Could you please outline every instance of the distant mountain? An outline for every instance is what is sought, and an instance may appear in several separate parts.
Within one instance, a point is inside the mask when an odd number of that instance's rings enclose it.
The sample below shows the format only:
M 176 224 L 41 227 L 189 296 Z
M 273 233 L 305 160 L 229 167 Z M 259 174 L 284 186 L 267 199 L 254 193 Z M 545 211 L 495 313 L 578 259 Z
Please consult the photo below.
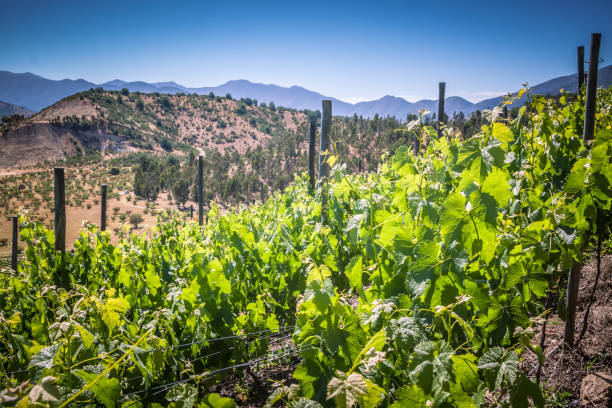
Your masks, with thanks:
M 25 117 L 31 116 L 34 112 L 28 109 L 18 106 L 3 102 L 0 101 L 0 119 L 5 116 L 11 116 L 17 114 L 23 115 Z
M 563 89 L 568 92 L 577 92 L 577 74 L 564 76 L 555 78 L 531 87 L 530 88 L 531 93 L 547 96 L 553 96 L 559 94 L 560 89 Z M 598 86 L 603 87 L 610 87 L 612 84 L 612 65 L 608 65 L 608 66 L 601 68 L 598 73 Z M 503 100 L 503 96 L 499 96 L 481 101 L 475 104 L 475 108 L 479 110 L 487 109 L 491 109 L 499 104 Z M 514 104 L 520 106 L 526 102 L 526 95 Z
M 172 94 L 181 93 L 215 94 L 223 96 L 229 93 L 234 98 L 249 98 L 268 103 L 273 102 L 277 105 L 291 108 L 317 110 L 321 108 L 321 99 L 331 99 L 333 103 L 333 111 L 334 115 L 349 116 L 355 114 L 370 118 L 376 114 L 383 116 L 393 116 L 404 119 L 408 114 L 414 114 L 420 109 L 426 109 L 432 112 L 437 112 L 437 100 L 422 100 L 415 102 L 409 102 L 402 98 L 388 95 L 376 100 L 351 104 L 298 86 L 286 87 L 270 84 L 253 83 L 247 80 L 233 80 L 214 87 L 189 88 L 172 81 L 166 82 L 149 83 L 140 81 L 126 82 L 118 79 L 100 84 L 96 84 L 83 80 L 50 80 L 30 73 L 18 74 L 0 70 L 0 99 L 16 105 L 24 106 L 32 111 L 38 111 L 69 95 L 92 88 L 99 87 L 109 90 L 118 90 L 126 88 L 133 92 L 151 93 L 155 92 Z M 445 99 L 445 110 L 448 115 L 461 112 L 467 116 L 477 110 L 490 109 L 502 102 L 503 96 L 488 99 L 474 103 L 455 95 Z M 577 91 L 576 74 L 552 79 L 532 87 L 532 93 L 547 95 L 556 95 L 561 88 L 571 92 Z M 599 70 L 598 85 L 605 87 L 612 85 L 612 64 Z M 523 97 L 519 104 L 525 102 Z
M 72 94 L 98 86 L 82 79 L 74 80 L 65 79 L 63 80 L 51 80 L 29 73 L 18 74 L 6 71 L 0 71 L 0 100 L 16 105 L 25 107 L 33 111 L 39 111 L 44 108 L 51 105 L 61 99 Z

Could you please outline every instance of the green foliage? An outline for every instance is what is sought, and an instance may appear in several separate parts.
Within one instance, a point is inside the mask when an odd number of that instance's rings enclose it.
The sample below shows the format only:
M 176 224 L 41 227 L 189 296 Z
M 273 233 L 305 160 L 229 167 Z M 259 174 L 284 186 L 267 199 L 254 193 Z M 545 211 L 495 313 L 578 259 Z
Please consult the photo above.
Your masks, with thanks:
M 138 225 L 144 221 L 143 216 L 139 213 L 134 213 L 130 215 L 129 222 L 135 227 L 133 228 L 138 228 Z
M 54 251 L 54 234 L 36 223 L 22 219 L 21 237 L 28 245 L 16 275 L 0 274 L 0 361 L 3 371 L 28 370 L 15 378 L 36 383 L 51 375 L 75 404 L 96 400 L 105 405 L 130 402 L 132 392 L 163 390 L 147 403 L 177 406 L 233 406 L 233 402 L 214 394 L 202 395 L 199 382 L 204 374 L 266 354 L 270 343 L 264 336 L 251 342 L 230 336 L 293 325 L 292 342 L 301 348 L 301 361 L 292 374 L 298 385 L 281 389 L 275 396 L 294 407 L 363 407 L 388 406 L 477 407 L 485 404 L 485 397 L 495 395 L 499 404 L 514 406 L 543 405 L 541 388 L 518 369 L 530 342 L 536 317 L 543 313 L 545 295 L 562 287 L 566 270 L 581 257 L 590 237 L 606 232 L 612 200 L 612 170 L 611 92 L 601 91 L 595 140 L 584 147 L 575 129 L 581 111 L 537 97 L 514 121 L 500 117 L 499 110 L 483 113 L 484 126 L 474 138 L 441 137 L 420 117 L 410 128 L 410 135 L 423 143 L 417 155 L 404 147 L 372 173 L 351 174 L 335 159 L 329 183 L 310 193 L 308 180 L 298 176 L 284 191 L 246 209 L 223 213 L 212 204 L 205 227 L 164 214 L 151 236 L 124 234 L 117 245 L 93 226 L 87 226 L 72 250 L 62 255 Z M 188 171 L 190 164 L 172 161 L 161 162 L 144 157 L 134 165 L 142 183 L 153 174 L 168 183 Z M 206 385 L 223 382 L 222 376 L 209 375 Z M 57 279 L 68 270 L 69 283 Z M 2 377 L 6 388 L 18 383 Z M 327 207 L 320 205 L 325 194 Z

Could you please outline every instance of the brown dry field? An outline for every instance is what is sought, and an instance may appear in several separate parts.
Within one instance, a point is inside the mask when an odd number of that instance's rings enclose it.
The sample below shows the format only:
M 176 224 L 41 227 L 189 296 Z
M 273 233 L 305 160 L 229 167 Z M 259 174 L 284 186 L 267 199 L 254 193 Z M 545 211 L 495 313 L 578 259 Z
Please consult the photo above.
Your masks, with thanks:
M 119 216 L 113 217 L 113 207 L 120 207 L 119 213 L 125 213 L 129 211 L 132 213 L 139 213 L 143 216 L 144 222 L 139 225 L 138 232 L 143 232 L 149 229 L 156 227 L 157 215 L 153 215 L 150 210 L 147 215 L 144 213 L 145 207 L 145 201 L 141 200 L 136 202 L 128 202 L 126 198 L 129 194 L 121 194 L 120 200 L 110 199 L 107 202 L 107 230 L 111 232 L 112 239 L 113 243 L 118 241 L 118 236 L 114 231 L 124 225 L 129 225 L 129 218 L 123 223 L 120 221 Z M 83 228 L 83 223 L 86 222 L 98 225 L 100 224 L 101 209 L 99 205 L 94 205 L 93 200 L 88 200 L 93 205 L 90 209 L 79 207 L 66 206 L 66 213 L 67 223 L 66 228 L 66 243 L 67 247 L 71 248 L 78 237 Z M 0 255 L 6 255 L 10 253 L 10 245 L 12 233 L 12 222 L 5 217 L 0 218 L 0 241 L 6 238 L 8 244 L 4 246 L 0 246 Z M 157 210 L 170 209 L 177 209 L 176 205 L 171 204 L 167 197 L 167 193 L 162 193 L 155 202 Z M 189 201 L 186 206 L 194 205 L 194 219 L 197 219 L 197 203 Z M 48 228 L 52 228 L 52 219 L 46 219 L 45 224 Z M 185 211 L 184 216 L 188 218 L 190 214 L 189 211 Z M 26 245 L 22 242 L 20 242 L 20 249 Z
M 128 215 L 125 221 L 121 223 L 119 214 L 127 214 L 140 213 L 144 220 L 136 231 L 141 233 L 156 227 L 157 217 L 157 212 L 168 209 L 175 210 L 179 208 L 168 198 L 169 192 L 160 193 L 156 201 L 135 200 L 132 191 L 126 190 L 119 193 L 119 199 L 109 197 L 107 201 L 107 230 L 111 232 L 112 241 L 117 243 L 118 237 L 116 230 L 125 225 L 131 226 Z M 90 197 L 78 207 L 66 205 L 66 246 L 71 248 L 82 230 L 85 222 L 99 225 L 101 216 L 101 206 L 93 201 L 99 197 Z M 0 256 L 9 254 L 11 249 L 12 223 L 10 217 L 2 216 L 0 220 Z M 27 211 L 32 215 L 41 216 L 46 227 L 53 228 L 53 214 L 45 209 L 32 210 L 27 203 L 20 208 Z M 197 219 L 197 203 L 188 200 L 185 207 L 194 206 L 194 219 Z M 181 211 L 186 218 L 190 216 L 190 211 Z M 25 248 L 25 243 L 20 242 L 20 249 Z M 119 208 L 116 216 L 112 209 Z M 148 204 L 150 209 L 144 214 Z M 131 196 L 132 200 L 128 201 L 127 196 Z M 87 204 L 91 204 L 91 208 L 87 209 Z M 6 239 L 6 245 L 1 244 Z

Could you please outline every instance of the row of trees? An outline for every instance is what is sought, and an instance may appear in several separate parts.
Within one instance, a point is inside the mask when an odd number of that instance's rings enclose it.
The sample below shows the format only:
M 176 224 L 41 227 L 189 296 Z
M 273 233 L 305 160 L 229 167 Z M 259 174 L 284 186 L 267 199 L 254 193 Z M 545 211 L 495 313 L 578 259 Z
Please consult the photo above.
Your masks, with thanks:
M 234 150 L 221 153 L 215 150 L 208 150 L 204 156 L 204 202 L 215 200 L 227 205 L 235 205 L 242 202 L 250 203 L 256 200 L 264 200 L 271 192 L 284 188 L 296 174 L 307 170 L 307 137 L 308 122 L 299 125 L 297 132 L 288 132 L 282 137 L 275 137 L 266 145 L 250 149 L 242 154 Z M 379 164 L 383 153 L 392 153 L 400 146 L 413 143 L 405 132 L 399 131 L 407 122 L 417 119 L 417 115 L 408 115 L 405 122 L 392 117 L 381 117 L 377 115 L 370 119 L 355 115 L 351 117 L 333 117 L 331 138 L 334 151 L 351 172 L 362 172 L 375 171 Z M 176 203 L 180 206 L 190 200 L 197 201 L 197 159 L 193 151 L 188 157 L 180 159 L 173 155 L 162 157 L 151 155 L 142 155 L 134 169 L 134 190 L 137 196 L 153 201 L 162 191 L 171 193 Z M 467 118 L 461 113 L 446 120 L 454 133 L 466 138 L 479 131 L 485 120 L 479 111 Z M 306 111 L 308 119 L 320 121 L 320 111 Z M 435 115 L 423 117 L 424 125 L 436 125 Z

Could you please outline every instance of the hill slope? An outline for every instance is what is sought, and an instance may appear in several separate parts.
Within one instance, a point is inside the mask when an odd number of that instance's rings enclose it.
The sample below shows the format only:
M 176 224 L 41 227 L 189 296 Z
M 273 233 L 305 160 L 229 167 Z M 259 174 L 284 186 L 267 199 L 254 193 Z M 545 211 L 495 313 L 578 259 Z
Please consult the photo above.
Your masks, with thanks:
M 116 153 L 132 151 L 157 151 L 177 149 L 183 151 L 213 149 L 221 152 L 232 150 L 242 153 L 251 148 L 265 144 L 272 138 L 285 136 L 295 131 L 306 122 L 306 115 L 292 110 L 257 107 L 226 98 L 191 95 L 123 94 L 119 92 L 97 91 L 92 90 L 73 95 L 18 123 L 4 124 L 0 129 L 0 162 L 3 166 L 32 165 L 45 160 L 54 161 L 89 152 Z

